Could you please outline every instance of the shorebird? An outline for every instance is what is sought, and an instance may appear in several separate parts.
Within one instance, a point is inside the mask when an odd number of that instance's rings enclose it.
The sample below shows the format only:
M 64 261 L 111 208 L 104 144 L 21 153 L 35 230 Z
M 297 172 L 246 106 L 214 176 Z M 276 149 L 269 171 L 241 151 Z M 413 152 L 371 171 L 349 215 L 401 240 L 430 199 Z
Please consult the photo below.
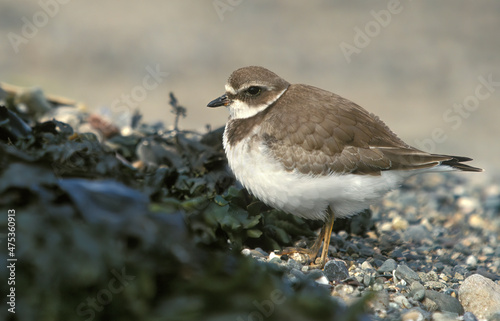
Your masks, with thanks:
M 482 169 L 463 164 L 472 158 L 428 153 L 408 145 L 386 126 L 379 118 L 353 102 L 328 91 L 304 84 L 292 84 L 263 67 L 252 66 L 239 69 L 231 74 L 225 86 L 225 94 L 209 103 L 208 107 L 226 106 L 231 114 L 224 130 L 223 143 L 229 165 L 236 178 L 247 190 L 269 206 L 303 218 L 323 220 L 325 224 L 314 245 L 308 249 L 286 248 L 283 253 L 297 251 L 308 254 L 313 263 L 323 243 L 321 256 L 318 265 L 322 267 L 326 263 L 331 234 L 335 218 L 349 217 L 360 212 L 389 191 L 400 186 L 404 180 L 413 175 L 428 172 L 462 171 L 481 172 Z

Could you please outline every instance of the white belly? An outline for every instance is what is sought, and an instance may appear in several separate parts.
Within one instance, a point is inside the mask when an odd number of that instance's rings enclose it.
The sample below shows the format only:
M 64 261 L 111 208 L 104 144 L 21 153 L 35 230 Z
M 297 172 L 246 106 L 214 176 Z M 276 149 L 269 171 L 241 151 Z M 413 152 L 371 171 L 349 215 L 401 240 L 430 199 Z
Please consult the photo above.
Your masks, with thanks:
M 287 172 L 280 163 L 269 156 L 266 146 L 249 137 L 242 140 L 234 146 L 229 146 L 224 134 L 224 146 L 230 167 L 235 175 L 237 180 L 254 195 L 268 205 L 284 211 L 304 218 L 325 220 L 329 205 L 337 218 L 346 217 L 356 214 L 365 209 L 373 202 L 389 191 L 397 187 L 408 177 L 421 171 L 385 171 L 379 176 L 346 174 L 342 175 L 316 176 L 306 175 L 296 172 Z

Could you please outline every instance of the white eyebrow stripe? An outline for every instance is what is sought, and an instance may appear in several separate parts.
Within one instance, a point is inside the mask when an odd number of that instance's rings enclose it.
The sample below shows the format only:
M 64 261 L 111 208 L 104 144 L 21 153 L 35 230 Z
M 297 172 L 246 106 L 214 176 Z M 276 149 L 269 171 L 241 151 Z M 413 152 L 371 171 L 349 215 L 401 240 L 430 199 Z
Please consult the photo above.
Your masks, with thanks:
M 233 94 L 231 95 L 236 95 L 237 92 L 235 90 L 231 85 L 227 84 L 226 83 L 225 88 L 226 92 Z
M 259 113 L 267 108 L 280 98 L 285 92 L 289 88 L 286 88 L 278 94 L 273 100 L 251 107 L 247 103 L 240 100 L 233 100 L 227 107 L 230 113 L 231 119 L 243 119 L 252 117 Z
M 274 89 L 274 87 L 270 86 L 267 85 L 256 81 L 251 81 L 244 83 L 241 87 L 242 91 L 243 90 L 247 89 L 253 86 L 262 87 L 267 89 L 270 90 Z

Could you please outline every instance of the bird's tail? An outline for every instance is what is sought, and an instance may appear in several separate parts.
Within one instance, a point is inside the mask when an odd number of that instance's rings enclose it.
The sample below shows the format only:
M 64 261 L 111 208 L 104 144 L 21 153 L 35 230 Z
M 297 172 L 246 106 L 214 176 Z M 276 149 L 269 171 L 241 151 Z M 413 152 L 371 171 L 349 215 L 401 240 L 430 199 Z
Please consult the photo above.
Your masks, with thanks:
M 435 155 L 437 156 L 441 156 L 448 157 L 451 159 L 443 161 L 442 161 L 440 165 L 446 165 L 458 170 L 462 171 L 475 172 L 483 172 L 484 170 L 480 168 L 471 166 L 463 163 L 464 162 L 472 161 L 472 159 L 467 157 L 456 156 L 442 155 Z

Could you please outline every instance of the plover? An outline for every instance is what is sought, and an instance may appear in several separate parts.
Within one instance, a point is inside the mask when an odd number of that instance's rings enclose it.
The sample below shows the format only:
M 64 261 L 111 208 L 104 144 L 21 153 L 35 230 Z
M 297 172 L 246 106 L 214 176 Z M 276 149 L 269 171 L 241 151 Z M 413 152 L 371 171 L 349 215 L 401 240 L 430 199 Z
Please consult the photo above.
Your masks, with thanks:
M 231 114 L 224 130 L 223 143 L 229 165 L 236 178 L 247 190 L 269 206 L 303 218 L 323 220 L 325 224 L 317 240 L 311 248 L 299 251 L 308 254 L 313 262 L 323 243 L 323 248 L 318 265 L 323 266 L 327 259 L 329 243 L 335 218 L 349 217 L 362 211 L 389 191 L 400 186 L 404 180 L 412 175 L 429 172 L 461 171 L 478 172 L 483 170 L 463 163 L 473 159 L 467 157 L 433 154 L 422 151 L 407 144 L 399 138 L 377 117 L 355 103 L 328 91 L 304 84 L 291 84 L 274 73 L 262 67 L 252 66 L 238 69 L 231 74 L 225 86 L 225 94 L 209 103 L 208 107 L 226 106 Z

